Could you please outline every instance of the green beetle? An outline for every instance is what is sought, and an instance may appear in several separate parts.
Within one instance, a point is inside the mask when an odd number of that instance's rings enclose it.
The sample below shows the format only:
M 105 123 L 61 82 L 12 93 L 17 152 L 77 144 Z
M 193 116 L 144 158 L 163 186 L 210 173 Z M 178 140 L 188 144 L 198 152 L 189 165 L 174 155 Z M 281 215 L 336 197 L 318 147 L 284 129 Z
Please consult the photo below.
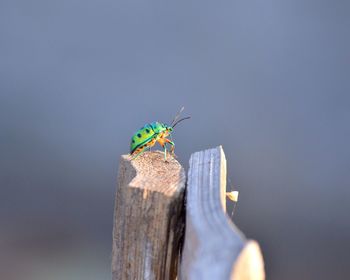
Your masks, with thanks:
M 161 145 L 164 150 L 164 158 L 166 161 L 167 151 L 166 144 L 172 145 L 171 146 L 170 154 L 174 155 L 175 144 L 170 140 L 166 137 L 170 136 L 173 129 L 178 123 L 186 119 L 188 119 L 191 117 L 186 117 L 178 119 L 180 115 L 184 108 L 183 106 L 177 115 L 176 115 L 171 124 L 172 125 L 167 125 L 163 123 L 158 122 L 154 122 L 147 124 L 139 130 L 133 135 L 131 139 L 130 150 L 130 154 L 133 160 L 134 159 L 141 154 L 148 148 L 149 150 L 157 141 Z

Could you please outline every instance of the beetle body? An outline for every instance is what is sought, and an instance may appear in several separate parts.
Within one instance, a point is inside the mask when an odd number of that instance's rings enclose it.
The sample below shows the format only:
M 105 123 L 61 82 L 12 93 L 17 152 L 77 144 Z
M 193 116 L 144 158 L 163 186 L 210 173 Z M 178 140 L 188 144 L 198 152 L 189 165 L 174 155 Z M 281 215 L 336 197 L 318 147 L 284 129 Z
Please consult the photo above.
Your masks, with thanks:
M 136 132 L 132 137 L 131 141 L 130 150 L 130 154 L 135 157 L 144 151 L 148 148 L 150 148 L 155 145 L 157 141 L 162 147 L 166 149 L 164 144 L 168 143 L 172 145 L 171 152 L 172 154 L 174 151 L 174 143 L 167 138 L 173 130 L 171 126 L 158 122 L 152 122 L 154 123 L 147 124 Z
M 164 150 L 164 157 L 166 161 L 166 158 L 167 151 L 166 144 L 172 145 L 170 152 L 174 157 L 174 152 L 175 144 L 170 140 L 168 138 L 172 132 L 175 125 L 183 120 L 190 118 L 188 117 L 183 118 L 178 121 L 178 118 L 183 109 L 183 107 L 173 120 L 171 126 L 160 122 L 154 122 L 147 124 L 136 132 L 131 139 L 130 150 L 130 154 L 133 159 L 144 152 L 147 149 L 149 149 L 154 146 L 157 142 L 161 145 Z

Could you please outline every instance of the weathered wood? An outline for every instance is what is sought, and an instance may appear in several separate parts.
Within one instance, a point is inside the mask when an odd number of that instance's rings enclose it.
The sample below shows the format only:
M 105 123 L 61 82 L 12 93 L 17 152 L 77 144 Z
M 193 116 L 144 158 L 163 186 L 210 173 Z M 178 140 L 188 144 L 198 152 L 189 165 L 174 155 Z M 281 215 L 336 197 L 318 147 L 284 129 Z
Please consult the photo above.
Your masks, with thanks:
M 224 280 L 228 279 L 243 280 L 261 280 L 265 278 L 262 256 L 258 244 L 254 241 L 246 241 L 245 237 L 231 221 L 226 214 L 226 161 L 224 153 L 221 146 L 216 148 L 203 151 L 192 154 L 190 161 L 190 167 L 188 175 L 186 202 L 186 223 L 185 242 L 180 271 L 182 280 L 207 280 L 217 279 Z
M 161 280 L 176 279 L 180 247 L 180 240 L 184 226 L 183 199 L 185 184 L 185 172 L 179 163 L 169 155 L 166 163 L 162 152 L 155 152 L 146 152 L 132 161 L 128 155 L 121 156 L 118 177 L 118 183 L 115 202 L 112 260 L 112 280 L 129 279 L 157 279 Z

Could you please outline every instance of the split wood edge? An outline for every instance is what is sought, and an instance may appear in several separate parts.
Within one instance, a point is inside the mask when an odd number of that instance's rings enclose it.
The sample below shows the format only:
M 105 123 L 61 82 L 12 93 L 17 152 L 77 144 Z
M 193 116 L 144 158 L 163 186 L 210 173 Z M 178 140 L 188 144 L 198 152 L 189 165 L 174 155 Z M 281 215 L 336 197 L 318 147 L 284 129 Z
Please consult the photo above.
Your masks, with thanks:
M 226 161 L 222 146 L 219 147 L 195 153 L 191 155 L 186 196 L 186 220 L 185 243 L 181 261 L 180 274 L 180 280 L 233 279 L 236 280 L 264 280 L 265 276 L 263 260 L 259 246 L 256 241 L 247 240 L 239 230 L 231 221 L 226 214 Z

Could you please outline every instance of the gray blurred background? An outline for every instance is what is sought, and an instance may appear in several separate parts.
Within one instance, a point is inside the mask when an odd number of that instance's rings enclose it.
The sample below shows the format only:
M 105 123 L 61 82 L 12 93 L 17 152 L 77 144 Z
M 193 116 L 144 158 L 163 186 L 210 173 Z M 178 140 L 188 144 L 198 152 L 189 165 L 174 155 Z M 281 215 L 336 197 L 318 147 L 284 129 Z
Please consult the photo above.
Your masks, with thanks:
M 237 1 L 146 1 L 74 0 L 49 1 L 0 0 L 0 280 L 97 280 L 110 280 L 110 260 L 114 194 L 119 157 L 128 152 L 130 137 L 138 128 L 151 121 L 169 122 L 183 104 L 192 119 L 177 126 L 174 135 L 177 156 L 187 169 L 190 153 L 222 144 L 226 153 L 230 184 L 240 191 L 240 201 L 236 210 L 235 221 L 248 237 L 259 241 L 264 254 L 268 279 L 348 279 L 350 272 L 350 171 L 349 137 L 350 133 L 350 42 L 349 38 L 350 2 L 341 0 Z

